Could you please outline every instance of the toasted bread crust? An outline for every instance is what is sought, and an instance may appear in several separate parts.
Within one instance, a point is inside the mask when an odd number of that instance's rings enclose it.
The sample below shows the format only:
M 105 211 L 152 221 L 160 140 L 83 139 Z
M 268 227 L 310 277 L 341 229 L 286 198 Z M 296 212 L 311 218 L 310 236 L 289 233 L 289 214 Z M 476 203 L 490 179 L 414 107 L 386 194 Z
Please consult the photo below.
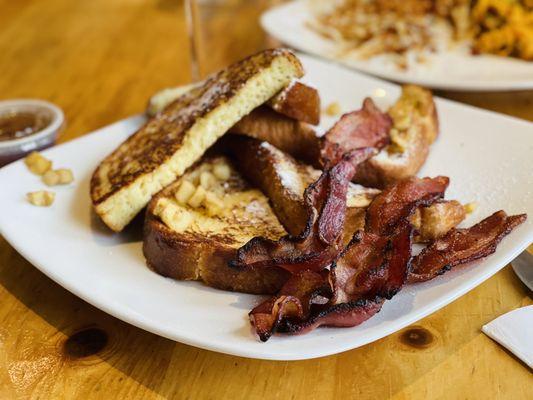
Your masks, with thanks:
M 303 75 L 303 70 L 299 61 L 291 52 L 281 49 L 264 51 L 237 63 L 208 78 L 203 85 L 195 88 L 181 96 L 148 122 L 102 162 L 93 175 L 91 182 L 91 195 L 96 211 L 111 229 L 119 231 L 146 205 L 152 196 L 182 173 L 193 163 L 202 156 L 204 151 L 241 118 L 276 94 L 293 79 Z
M 466 217 L 466 212 L 464 206 L 456 200 L 448 200 L 434 203 L 429 207 L 418 208 L 410 219 L 418 233 L 415 237 L 416 242 L 423 243 L 431 242 L 442 237 L 462 222 Z
M 353 181 L 369 187 L 383 188 L 390 184 L 417 174 L 425 162 L 429 153 L 429 144 L 426 138 L 419 132 L 413 130 L 413 134 L 408 144 L 402 153 L 397 155 L 389 154 L 387 149 L 382 150 L 377 156 L 367 161 L 360 166 L 354 177 Z M 395 157 L 402 157 L 396 161 Z
M 227 136 L 228 147 L 240 170 L 247 179 L 262 190 L 267 196 L 278 218 L 288 232 L 294 235 L 300 234 L 307 222 L 307 213 L 303 201 L 303 191 L 320 176 L 320 172 L 307 165 L 298 163 L 289 156 L 267 142 L 262 141 L 242 136 Z
M 259 294 L 268 294 L 275 293 L 287 279 L 287 272 L 281 269 L 273 269 L 266 271 L 237 270 L 229 267 L 227 262 L 236 256 L 237 249 L 257 234 L 277 240 L 286 233 L 280 224 L 262 193 L 250 187 L 232 167 L 230 179 L 219 183 L 218 189 L 223 190 L 228 202 L 232 196 L 245 196 L 242 202 L 228 204 L 228 211 L 211 217 L 199 210 L 175 203 L 174 194 L 183 180 L 192 181 L 193 177 L 215 165 L 222 163 L 229 165 L 228 159 L 217 156 L 207 157 L 189 169 L 185 175 L 156 195 L 149 204 L 145 216 L 143 250 L 148 265 L 159 274 L 179 280 L 197 280 L 216 288 L 227 290 Z M 164 212 L 173 206 L 177 207 L 185 213 L 178 216 L 179 222 L 189 213 L 196 219 L 191 225 L 178 230 L 166 216 Z M 202 218 L 205 223 L 199 223 Z
M 144 229 L 143 252 L 147 262 L 148 266 L 161 275 L 178 280 L 197 280 L 202 281 L 207 285 L 218 289 L 256 294 L 275 294 L 288 279 L 288 272 L 281 269 L 257 270 L 237 270 L 228 266 L 228 262 L 236 257 L 236 248 L 223 243 L 205 238 L 186 238 L 181 235 L 176 234 L 151 213 L 147 211 Z
M 239 134 L 266 141 L 273 145 L 279 149 L 306 163 L 317 166 L 320 153 L 320 138 L 318 137 L 314 128 L 308 124 L 285 116 L 265 106 L 256 109 L 237 123 L 229 132 Z
M 281 114 L 299 121 L 314 125 L 318 125 L 320 121 L 321 108 L 320 103 L 320 98 L 318 90 L 299 81 L 293 81 L 289 86 L 268 102 L 268 104 L 272 109 Z

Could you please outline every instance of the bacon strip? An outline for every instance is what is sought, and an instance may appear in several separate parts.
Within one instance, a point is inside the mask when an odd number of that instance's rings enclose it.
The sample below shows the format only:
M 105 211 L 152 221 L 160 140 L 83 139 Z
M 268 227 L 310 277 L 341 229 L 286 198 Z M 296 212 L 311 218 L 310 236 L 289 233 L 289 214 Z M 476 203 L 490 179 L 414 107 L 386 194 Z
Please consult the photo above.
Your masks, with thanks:
M 411 257 L 412 235 L 412 227 L 405 222 L 395 235 L 387 237 L 361 231 L 357 232 L 341 258 L 331 269 L 333 278 L 335 282 L 334 303 L 340 303 L 363 297 L 373 297 L 377 296 L 388 299 L 392 298 L 400 289 L 406 280 L 409 263 Z
M 262 268 L 278 266 L 285 269 L 294 274 L 306 270 L 319 271 L 325 268 L 334 260 L 341 250 L 342 236 L 346 214 L 346 194 L 348 185 L 359 164 L 375 154 L 375 149 L 365 148 L 348 153 L 336 166 L 323 172 L 319 179 L 307 188 L 304 194 L 305 203 L 308 211 L 308 220 L 304 231 L 298 236 L 287 235 L 278 241 L 274 241 L 261 237 L 255 237 L 240 249 L 235 260 L 230 261 L 230 266 L 238 268 Z
M 437 200 L 443 197 L 449 183 L 449 178 L 441 176 L 434 178 L 422 178 L 412 177 L 396 183 L 374 198 L 367 210 L 365 231 L 379 235 L 390 235 L 394 230 L 402 221 L 406 219 L 420 206 L 428 206 Z
M 448 271 L 455 266 L 463 264 L 485 257 L 494 253 L 500 241 L 516 227 L 524 222 L 527 218 L 527 214 L 509 216 L 503 211 L 498 211 L 472 227 L 465 229 L 453 229 L 440 239 L 434 242 L 413 259 L 412 270 L 409 276 L 409 282 L 421 282 L 430 280 Z
M 255 307 L 249 314 L 250 320 L 261 341 L 267 341 L 285 317 L 300 320 L 304 320 L 309 317 L 310 309 L 313 302 L 320 296 L 326 296 L 330 294 L 330 288 L 328 282 L 327 275 L 330 271 L 323 271 L 319 273 L 311 271 L 304 271 L 292 276 L 285 284 L 278 295 L 269 299 Z
M 386 146 L 390 141 L 389 133 L 392 126 L 392 120 L 388 114 L 381 112 L 372 99 L 368 98 L 364 100 L 363 109 L 343 115 L 340 119 L 324 136 L 321 152 L 321 162 L 326 166 L 335 164 L 340 161 L 343 155 L 358 148 L 369 147 L 380 149 Z
M 353 327 L 361 324 L 376 314 L 380 311 L 385 299 L 377 297 L 372 299 L 361 299 L 328 307 L 323 307 L 310 318 L 306 321 L 295 321 L 291 319 L 286 319 L 281 322 L 277 328 L 277 332 L 289 334 L 305 334 L 321 326 L 336 327 Z
M 307 332 L 319 326 L 329 326 L 344 327 L 355 326 L 365 321 L 380 310 L 385 300 L 393 297 L 401 288 L 406 280 L 411 254 L 412 230 L 410 224 L 405 224 L 393 237 L 383 237 L 358 231 L 337 261 L 332 264 L 331 271 L 322 271 L 322 275 L 309 271 L 294 275 L 283 288 L 279 295 L 264 302 L 251 311 L 250 319 L 261 340 L 266 341 L 275 332 L 296 334 Z

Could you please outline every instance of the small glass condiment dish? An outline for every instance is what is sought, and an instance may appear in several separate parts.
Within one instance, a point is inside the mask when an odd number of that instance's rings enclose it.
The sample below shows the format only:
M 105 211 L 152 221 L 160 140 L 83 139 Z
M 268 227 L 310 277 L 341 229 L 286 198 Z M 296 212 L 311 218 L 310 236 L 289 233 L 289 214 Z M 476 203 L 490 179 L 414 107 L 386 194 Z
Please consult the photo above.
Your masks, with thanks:
M 43 100 L 27 99 L 10 100 L 0 101 L 0 167 L 23 157 L 33 151 L 38 151 L 50 147 L 55 144 L 58 134 L 64 123 L 64 115 L 61 109 L 53 104 Z

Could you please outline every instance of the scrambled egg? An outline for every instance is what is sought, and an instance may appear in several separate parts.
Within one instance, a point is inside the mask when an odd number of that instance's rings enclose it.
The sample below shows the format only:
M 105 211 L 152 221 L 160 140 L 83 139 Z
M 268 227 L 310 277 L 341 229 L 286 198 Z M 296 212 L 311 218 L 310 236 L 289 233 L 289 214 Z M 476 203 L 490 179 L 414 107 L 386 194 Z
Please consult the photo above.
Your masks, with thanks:
M 475 30 L 474 51 L 477 53 L 488 53 L 503 56 L 512 56 L 527 60 L 533 61 L 533 0 L 477 0 L 472 8 L 471 17 Z

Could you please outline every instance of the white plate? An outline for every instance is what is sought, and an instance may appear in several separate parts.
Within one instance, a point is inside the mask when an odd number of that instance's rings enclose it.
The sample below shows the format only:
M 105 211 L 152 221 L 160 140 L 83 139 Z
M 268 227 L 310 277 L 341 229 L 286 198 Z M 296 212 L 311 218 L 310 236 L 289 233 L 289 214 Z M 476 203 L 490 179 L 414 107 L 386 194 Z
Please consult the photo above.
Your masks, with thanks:
M 322 328 L 303 336 L 273 338 L 266 343 L 260 343 L 251 333 L 246 313 L 259 301 L 260 297 L 215 290 L 194 282 L 176 282 L 158 275 L 147 268 L 143 259 L 139 234 L 134 229 L 119 235 L 109 233 L 92 215 L 88 191 L 90 175 L 101 159 L 130 134 L 143 122 L 143 117 L 138 116 L 111 125 L 84 137 L 46 151 L 45 155 L 54 161 L 55 166 L 72 168 L 76 178 L 75 185 L 57 188 L 56 200 L 51 208 L 34 207 L 24 199 L 27 192 L 45 188 L 38 177 L 29 173 L 21 160 L 0 170 L 0 232 L 28 260 L 56 282 L 95 306 L 131 324 L 171 339 L 202 348 L 247 357 L 284 360 L 313 358 L 337 353 L 369 343 L 396 331 L 439 309 L 476 286 L 499 270 L 523 250 L 533 239 L 532 218 L 503 241 L 495 255 L 457 271 L 451 272 L 428 283 L 407 287 L 391 301 L 387 302 L 380 313 L 359 327 L 347 329 Z M 465 202 L 478 201 L 480 207 L 465 223 L 469 225 L 499 209 L 514 213 L 528 212 L 533 217 L 531 156 L 533 152 L 533 124 L 446 101 L 438 100 L 438 106 L 442 123 L 442 134 L 433 147 L 430 157 L 421 174 L 430 175 L 444 174 L 452 177 L 448 196 Z M 365 96 L 375 94 L 378 104 L 385 105 L 394 101 L 399 92 L 396 86 L 302 55 L 307 71 L 306 80 L 318 87 L 325 103 L 338 100 L 345 111 L 359 108 Z M 328 119 L 323 122 L 327 127 L 334 120 Z
M 488 55 L 472 56 L 466 46 L 459 46 L 449 51 L 429 56 L 427 61 L 423 64 L 415 64 L 406 71 L 399 70 L 389 57 L 377 57 L 367 60 L 343 59 L 339 57 L 338 46 L 332 41 L 321 36 L 307 26 L 305 22 L 313 18 L 306 0 L 298 0 L 271 9 L 262 16 L 261 22 L 263 27 L 270 35 L 295 48 L 319 56 L 334 60 L 361 71 L 398 82 L 413 83 L 432 88 L 466 91 L 489 91 L 522 90 L 533 89 L 533 63 L 511 58 L 507 58 Z

